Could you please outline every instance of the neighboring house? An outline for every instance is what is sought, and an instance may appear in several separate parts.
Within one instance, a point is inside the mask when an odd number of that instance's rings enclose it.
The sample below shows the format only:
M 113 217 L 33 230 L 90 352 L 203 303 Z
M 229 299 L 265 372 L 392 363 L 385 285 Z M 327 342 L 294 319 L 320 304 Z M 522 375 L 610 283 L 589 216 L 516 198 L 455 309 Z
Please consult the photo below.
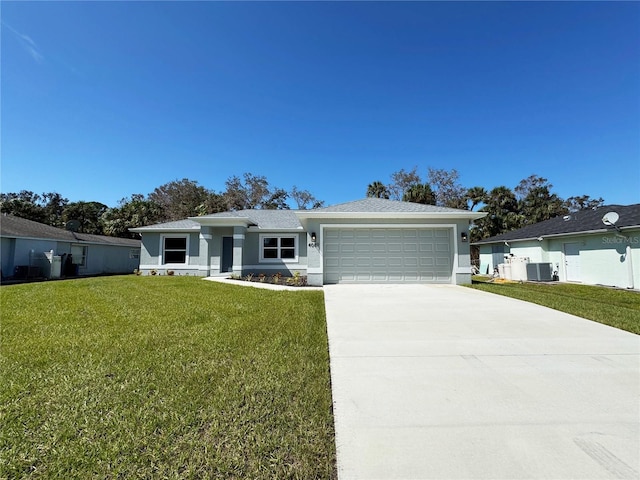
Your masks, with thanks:
M 231 211 L 131 229 L 143 235 L 140 270 L 147 274 L 153 272 L 163 274 L 212 276 L 226 274 L 246 275 L 250 273 L 272 275 L 278 272 L 286 276 L 296 273 L 307 276 L 308 284 L 315 285 L 334 283 L 441 283 L 450 284 L 471 283 L 468 231 L 470 222 L 485 215 L 481 213 L 405 202 L 368 198 L 363 200 L 312 210 L 251 210 Z
M 70 254 L 74 271 L 79 275 L 92 275 L 122 273 L 132 273 L 139 265 L 141 240 L 129 239 L 72 232 L 29 220 L 9 215 L 0 215 L 0 249 L 2 278 L 35 276 L 54 277 L 60 276 L 51 270 L 51 264 L 57 259 L 63 269 L 60 273 L 64 275 L 65 261 Z
M 504 262 L 505 255 L 528 257 L 532 263 L 551 263 L 560 281 L 577 282 L 588 284 L 640 289 L 640 204 L 626 206 L 616 205 L 603 206 L 593 210 L 584 210 L 551 219 L 500 235 L 473 243 L 480 248 L 480 273 L 492 273 L 499 264 Z M 618 218 L 614 226 L 609 222 L 603 222 L 603 216 L 614 211 Z M 615 219 L 616 215 L 608 216 Z

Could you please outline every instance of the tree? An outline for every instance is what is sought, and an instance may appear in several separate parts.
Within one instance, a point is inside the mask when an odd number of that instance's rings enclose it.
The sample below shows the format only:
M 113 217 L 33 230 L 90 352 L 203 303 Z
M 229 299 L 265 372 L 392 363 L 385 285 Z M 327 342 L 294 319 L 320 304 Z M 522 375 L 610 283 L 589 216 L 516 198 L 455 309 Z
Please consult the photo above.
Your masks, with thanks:
M 286 201 L 289 195 L 286 191 L 280 188 L 271 189 L 266 177 L 249 173 L 243 173 L 243 180 L 236 176 L 230 177 L 225 183 L 226 189 L 223 194 L 228 210 L 257 209 L 288 209 L 289 207 Z
M 436 205 L 436 197 L 429 184 L 422 184 L 418 183 L 411 186 L 406 190 L 402 198 L 402 201 L 424 204 L 429 205 Z
M 290 194 L 284 190 L 280 188 L 276 188 L 270 192 L 269 197 L 264 200 L 261 204 L 261 208 L 266 209 L 290 209 L 290 208 L 286 201 Z
M 435 191 L 436 197 L 436 204 L 440 206 L 463 209 L 467 208 L 466 194 L 467 190 L 461 186 L 458 180 L 460 175 L 455 168 L 449 171 L 442 169 L 435 169 L 430 167 L 428 170 L 428 182 Z
M 55 192 L 42 193 L 43 204 L 44 223 L 58 227 L 63 227 L 63 213 L 69 204 L 69 200 L 63 197 L 59 194 Z
M 0 194 L 0 210 L 4 213 L 9 214 L 34 221 L 58 227 L 62 226 L 62 222 L 61 218 L 63 210 L 68 203 L 68 199 L 64 198 L 59 194 L 54 192 L 44 193 L 40 195 L 28 190 L 23 190 L 19 192 L 12 192 L 4 194 Z
M 391 178 L 392 182 L 389 184 L 388 189 L 391 199 L 396 200 L 401 200 L 408 189 L 417 184 L 421 184 L 422 180 L 417 171 L 417 167 L 414 166 L 409 172 L 403 169 L 391 174 Z
M 582 210 L 589 210 L 598 208 L 604 205 L 604 199 L 600 197 L 596 199 L 592 199 L 589 195 L 583 195 L 581 196 L 574 196 L 570 197 L 565 200 L 564 205 L 568 210 L 570 212 L 574 212 Z
M 291 198 L 295 201 L 298 209 L 304 210 L 310 208 L 314 209 L 316 208 L 320 208 L 324 205 L 324 201 L 320 201 L 307 190 L 300 190 L 294 185 L 290 193 Z
M 538 176 L 537 174 L 533 174 L 528 177 L 520 181 L 518 185 L 514 188 L 516 196 L 519 200 L 524 198 L 528 195 L 530 191 L 537 188 L 546 186 L 549 189 L 553 188 L 546 178 Z
M 62 214 L 62 223 L 65 224 L 71 220 L 75 220 L 79 222 L 79 227 L 78 231 L 83 233 L 103 235 L 103 227 L 101 217 L 108 209 L 107 205 L 97 202 L 88 202 L 80 201 L 70 203 L 66 206 Z
M 196 208 L 196 216 L 199 216 L 226 211 L 227 209 L 227 204 L 224 195 L 211 191 L 209 191 L 206 200 Z
M 527 225 L 536 223 L 567 213 L 567 209 L 564 205 L 564 201 L 557 195 L 551 192 L 553 185 L 545 178 L 534 174 L 520 181 L 515 188 L 519 204 L 519 211 L 523 218 L 522 224 Z
M 519 212 L 519 208 L 518 201 L 514 193 L 507 186 L 499 186 L 491 190 L 486 196 L 485 205 L 479 210 L 488 213 L 486 217 L 476 220 L 474 226 L 471 231 L 472 240 L 475 241 L 497 235 L 518 228 L 522 225 L 523 219 Z
M 376 198 L 389 199 L 390 193 L 388 189 L 381 181 L 375 181 L 368 185 L 366 196 L 369 198 Z
M 468 210 L 473 210 L 476 206 L 485 202 L 487 197 L 488 193 L 484 187 L 476 186 L 468 189 L 465 195 L 466 201 L 471 203 L 470 206 L 467 202 Z
M 548 186 L 539 186 L 530 189 L 526 196 L 519 203 L 519 211 L 523 218 L 523 225 L 534 224 L 557 216 L 566 214 L 568 210 L 564 204 L 563 200 L 556 194 L 550 192 Z
M 174 221 L 197 215 L 200 210 L 199 207 L 204 204 L 209 200 L 210 192 L 195 181 L 184 178 L 184 179 L 170 182 L 156 188 L 153 192 L 148 195 L 148 200 L 153 202 L 161 208 L 163 213 L 162 221 Z
M 102 220 L 104 232 L 107 235 L 126 238 L 139 238 L 139 235 L 129 231 L 130 228 L 145 226 L 154 224 L 162 221 L 164 213 L 159 205 L 152 201 L 146 200 L 142 194 L 134 194 L 129 198 L 124 198 L 120 200 L 118 207 L 108 209 L 102 216 Z

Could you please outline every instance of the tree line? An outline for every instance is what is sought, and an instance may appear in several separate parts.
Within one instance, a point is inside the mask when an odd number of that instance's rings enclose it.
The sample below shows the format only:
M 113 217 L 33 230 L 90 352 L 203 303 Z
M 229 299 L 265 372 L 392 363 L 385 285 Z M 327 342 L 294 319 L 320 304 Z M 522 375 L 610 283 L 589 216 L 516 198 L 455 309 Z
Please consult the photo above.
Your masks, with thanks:
M 233 176 L 226 179 L 224 191 L 218 192 L 208 189 L 194 181 L 186 178 L 169 182 L 156 188 L 149 195 L 135 194 L 120 200 L 117 206 L 109 207 L 101 202 L 89 201 L 71 202 L 58 193 L 53 192 L 40 194 L 25 190 L 0 194 L 0 211 L 5 213 L 64 229 L 73 221 L 73 229 L 79 232 L 129 238 L 135 238 L 139 235 L 129 232 L 130 228 L 179 220 L 189 217 L 198 216 L 231 210 L 254 209 L 290 209 L 289 201 L 298 209 L 319 208 L 325 203 L 317 199 L 311 192 L 294 186 L 289 190 L 271 186 L 266 177 L 247 173 L 241 177 Z
M 179 220 L 190 217 L 232 210 L 253 209 L 288 209 L 292 206 L 298 209 L 321 208 L 325 203 L 306 190 L 294 186 L 288 190 L 272 186 L 264 176 L 243 173 L 242 177 L 232 176 L 225 181 L 225 190 L 221 192 L 210 190 L 189 179 L 175 180 L 160 186 L 147 195 L 135 194 L 120 200 L 117 206 L 111 207 L 96 201 L 71 202 L 56 192 L 38 194 L 27 190 L 9 193 L 0 193 L 0 212 L 10 214 L 60 228 L 71 226 L 78 232 L 132 238 L 138 237 L 128 229 L 142 226 Z M 553 187 L 546 178 L 533 174 L 523 180 L 513 189 L 502 185 L 489 190 L 479 186 L 467 188 L 461 185 L 457 170 L 428 168 L 426 178 L 422 178 L 416 166 L 409 170 L 402 169 L 391 174 L 389 183 L 374 181 L 366 188 L 366 196 L 469 210 L 478 209 L 489 214 L 475 223 L 470 230 L 472 241 L 486 238 L 570 212 L 599 207 L 605 202 L 602 198 L 593 199 L 588 195 L 576 196 L 563 199 L 551 191 Z
M 369 184 L 366 193 L 368 197 L 392 199 L 459 209 L 473 210 L 478 206 L 480 211 L 488 213 L 485 217 L 476 221 L 470 230 L 472 241 L 484 239 L 558 216 L 581 210 L 596 208 L 604 204 L 603 198 L 592 198 L 588 195 L 574 196 L 564 199 L 552 191 L 553 185 L 545 178 L 534 174 L 522 180 L 512 189 L 503 185 L 488 190 L 481 186 L 463 187 L 459 180 L 460 175 L 455 168 L 451 170 L 428 168 L 426 180 L 419 175 L 417 166 L 410 170 L 402 169 L 391 174 L 389 184 L 377 180 Z

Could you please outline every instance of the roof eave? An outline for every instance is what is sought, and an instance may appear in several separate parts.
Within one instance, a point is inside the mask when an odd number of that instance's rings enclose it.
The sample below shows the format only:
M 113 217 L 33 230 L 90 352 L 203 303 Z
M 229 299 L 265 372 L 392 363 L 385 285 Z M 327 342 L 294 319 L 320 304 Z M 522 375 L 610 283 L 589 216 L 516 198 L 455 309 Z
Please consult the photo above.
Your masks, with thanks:
M 302 210 L 294 213 L 301 219 L 320 218 L 336 219 L 353 218 L 364 219 L 368 218 L 381 219 L 401 218 L 424 219 L 432 219 L 453 218 L 467 220 L 476 220 L 482 218 L 488 214 L 485 212 L 470 212 L 465 211 L 457 212 L 323 212 L 310 210 L 306 211 Z
M 591 230 L 550 234 L 545 234 L 534 237 L 530 237 L 510 239 L 497 239 L 488 241 L 484 240 L 472 243 L 471 245 L 482 245 L 509 242 L 519 242 L 537 240 L 543 240 L 551 238 L 555 238 L 579 235 L 587 235 L 609 233 L 616 233 L 616 229 L 595 229 Z M 640 228 L 640 225 L 620 227 L 620 230 L 631 230 Z
M 201 229 L 198 225 L 193 227 L 185 228 L 170 228 L 148 227 L 142 227 L 130 228 L 129 231 L 131 232 L 143 234 L 146 233 L 186 233 L 197 232 Z
M 304 231 L 304 228 L 302 226 L 296 227 L 271 227 L 259 226 L 256 225 L 248 227 L 248 231 L 275 232 L 297 232 Z

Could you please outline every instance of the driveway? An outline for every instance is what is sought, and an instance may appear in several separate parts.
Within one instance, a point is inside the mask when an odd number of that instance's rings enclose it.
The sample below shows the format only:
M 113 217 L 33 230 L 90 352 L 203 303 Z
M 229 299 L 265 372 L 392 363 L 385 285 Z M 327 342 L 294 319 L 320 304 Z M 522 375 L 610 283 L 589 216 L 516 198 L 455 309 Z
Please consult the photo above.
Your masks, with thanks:
M 339 479 L 573 479 L 638 479 L 640 467 L 640 336 L 522 301 L 456 286 L 396 285 L 336 285 L 324 286 L 330 351 Z

